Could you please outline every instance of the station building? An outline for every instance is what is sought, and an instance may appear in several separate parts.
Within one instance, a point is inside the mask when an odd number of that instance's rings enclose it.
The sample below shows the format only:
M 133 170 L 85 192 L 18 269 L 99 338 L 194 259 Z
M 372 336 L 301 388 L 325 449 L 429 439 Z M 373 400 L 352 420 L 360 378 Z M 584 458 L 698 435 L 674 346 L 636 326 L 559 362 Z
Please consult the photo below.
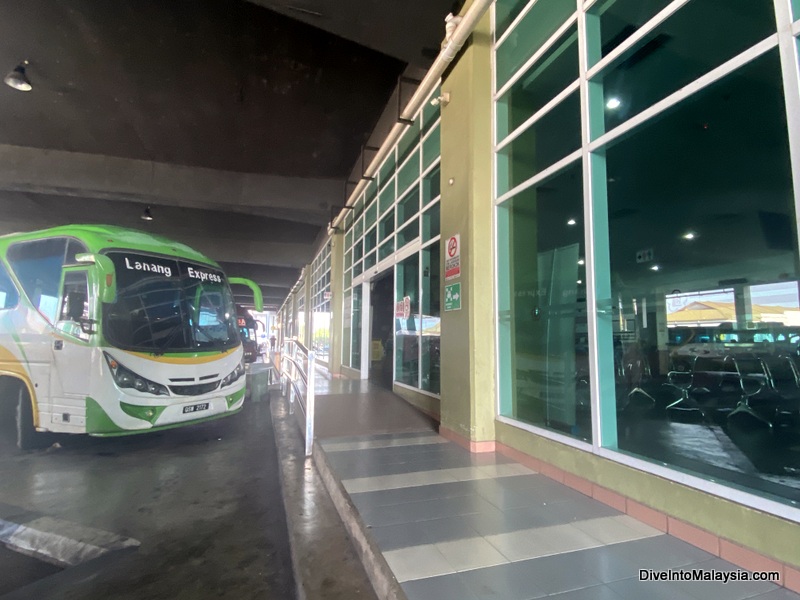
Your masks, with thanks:
M 761 570 L 780 564 L 789 587 L 800 588 L 800 308 L 797 204 L 800 199 L 800 0 L 497 0 L 482 16 L 463 47 L 424 95 L 424 101 L 375 154 L 279 314 L 281 337 L 302 339 L 332 376 L 366 379 L 389 388 L 440 422 L 440 433 L 476 452 L 496 450 L 646 522 L 738 564 Z M 460 13 L 465 20 L 480 2 L 472 1 Z

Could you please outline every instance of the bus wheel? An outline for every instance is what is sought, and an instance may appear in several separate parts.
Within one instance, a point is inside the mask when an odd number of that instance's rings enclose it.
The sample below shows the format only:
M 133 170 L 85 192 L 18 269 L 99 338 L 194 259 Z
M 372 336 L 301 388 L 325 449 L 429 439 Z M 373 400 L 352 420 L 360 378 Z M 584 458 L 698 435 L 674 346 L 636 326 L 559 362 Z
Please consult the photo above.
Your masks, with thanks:
M 32 403 L 27 389 L 24 385 L 20 385 L 19 390 L 16 414 L 17 446 L 22 450 L 27 450 L 34 449 L 40 446 L 42 442 L 41 437 L 36 431 L 34 425 Z

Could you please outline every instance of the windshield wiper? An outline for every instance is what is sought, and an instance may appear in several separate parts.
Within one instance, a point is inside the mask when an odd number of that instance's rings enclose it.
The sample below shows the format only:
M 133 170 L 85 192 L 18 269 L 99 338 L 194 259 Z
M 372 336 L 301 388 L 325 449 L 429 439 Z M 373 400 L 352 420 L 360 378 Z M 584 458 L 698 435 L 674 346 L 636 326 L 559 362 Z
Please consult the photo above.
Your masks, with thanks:
M 170 332 L 163 343 L 152 354 L 156 356 L 161 356 L 165 354 L 174 340 L 177 338 L 178 333 L 182 331 L 185 324 L 181 322 L 174 326 L 174 327 Z

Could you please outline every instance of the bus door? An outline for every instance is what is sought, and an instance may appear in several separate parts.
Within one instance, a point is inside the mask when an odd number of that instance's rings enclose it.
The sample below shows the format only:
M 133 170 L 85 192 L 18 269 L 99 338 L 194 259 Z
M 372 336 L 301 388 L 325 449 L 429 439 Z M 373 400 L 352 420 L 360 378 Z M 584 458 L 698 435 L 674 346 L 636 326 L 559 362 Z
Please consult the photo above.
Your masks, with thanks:
M 66 425 L 85 426 L 84 410 L 86 397 L 90 394 L 90 375 L 92 363 L 92 352 L 91 337 L 97 329 L 96 303 L 93 301 L 91 272 L 87 266 L 64 267 L 60 289 L 59 306 L 52 343 L 53 365 L 51 373 L 52 422 Z

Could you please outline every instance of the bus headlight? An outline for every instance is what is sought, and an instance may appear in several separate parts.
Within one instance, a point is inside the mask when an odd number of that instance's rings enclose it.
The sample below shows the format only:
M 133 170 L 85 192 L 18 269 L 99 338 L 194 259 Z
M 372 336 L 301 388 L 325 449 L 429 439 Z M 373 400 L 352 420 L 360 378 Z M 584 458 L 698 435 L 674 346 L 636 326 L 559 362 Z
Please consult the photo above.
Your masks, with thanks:
M 242 377 L 245 373 L 245 367 L 244 360 L 242 360 L 233 372 L 232 372 L 221 381 L 220 387 L 225 387 L 233 383 Z
M 122 365 L 107 353 L 104 353 L 106 359 L 114 380 L 118 387 L 135 389 L 138 391 L 155 395 L 161 395 L 168 396 L 169 392 L 165 386 L 151 381 L 133 372 Z

